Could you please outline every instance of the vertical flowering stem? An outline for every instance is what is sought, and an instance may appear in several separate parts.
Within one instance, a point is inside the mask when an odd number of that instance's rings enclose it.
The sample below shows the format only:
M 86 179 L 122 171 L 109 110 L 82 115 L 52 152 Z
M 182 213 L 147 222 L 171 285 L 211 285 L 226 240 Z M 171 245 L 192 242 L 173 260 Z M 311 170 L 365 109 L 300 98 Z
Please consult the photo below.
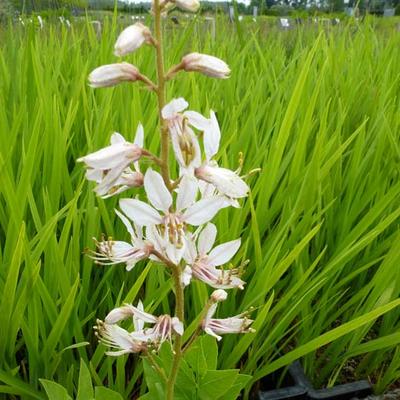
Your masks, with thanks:
M 161 161 L 162 159 L 161 172 L 165 184 L 170 191 L 172 191 L 169 170 L 169 137 L 168 128 L 165 121 L 162 117 L 162 110 L 165 105 L 165 74 L 164 67 L 163 44 L 160 0 L 154 0 L 155 32 L 156 41 L 157 63 L 158 86 L 157 90 L 159 114 L 161 134 Z M 167 392 L 166 396 L 167 400 L 173 400 L 174 394 L 174 389 L 181 358 L 181 348 L 182 344 L 180 335 L 175 335 L 174 348 L 174 355 L 173 364 L 167 382 Z M 174 281 L 176 301 L 176 315 L 180 321 L 184 322 L 184 299 L 183 288 L 181 284 L 181 272 L 179 266 L 173 265 L 172 272 Z
M 182 353 L 182 337 L 179 335 L 175 335 L 174 350 L 174 357 L 172 367 L 168 379 L 166 387 L 167 391 L 166 398 L 168 400 L 173 400 L 174 396 L 174 389 L 175 383 L 179 369 Z M 175 266 L 173 270 L 173 276 L 175 289 L 176 303 L 176 315 L 180 321 L 184 321 L 184 298 L 183 287 L 181 283 L 181 272 L 179 266 Z
M 156 45 L 157 70 L 158 82 L 157 93 L 160 125 L 161 141 L 161 157 L 162 161 L 161 172 L 165 183 L 168 189 L 171 190 L 171 186 L 169 172 L 169 144 L 168 129 L 165 121 L 162 117 L 162 110 L 165 105 L 165 74 L 164 67 L 163 44 L 160 0 L 154 0 L 155 33 L 156 41 L 155 45 Z

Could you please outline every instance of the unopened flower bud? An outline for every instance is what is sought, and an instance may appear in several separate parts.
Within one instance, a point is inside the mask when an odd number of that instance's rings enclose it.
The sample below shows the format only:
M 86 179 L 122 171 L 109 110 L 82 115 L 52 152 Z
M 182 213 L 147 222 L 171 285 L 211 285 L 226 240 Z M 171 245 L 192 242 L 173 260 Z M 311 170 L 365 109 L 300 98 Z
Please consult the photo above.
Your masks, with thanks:
M 212 293 L 210 298 L 211 300 L 212 301 L 216 303 L 216 302 L 220 302 L 226 300 L 228 295 L 226 291 L 222 289 L 217 289 Z
M 140 47 L 145 43 L 151 43 L 151 33 L 149 28 L 139 22 L 135 24 L 128 27 L 122 31 L 117 40 L 115 44 L 114 51 L 115 56 L 123 56 L 132 52 L 136 50 Z
M 182 58 L 181 64 L 183 69 L 186 71 L 190 71 L 199 72 L 210 77 L 224 79 L 228 78 L 231 71 L 226 63 L 220 59 L 216 57 L 204 54 L 198 53 L 190 53 Z
M 183 10 L 191 12 L 195 12 L 199 9 L 200 5 L 199 1 L 197 0 L 176 0 L 175 2 L 176 6 Z
M 140 75 L 138 69 L 134 66 L 128 63 L 117 63 L 115 64 L 104 65 L 93 70 L 89 77 L 89 82 L 91 87 L 95 88 L 106 87 L 111 87 L 125 81 L 136 81 Z

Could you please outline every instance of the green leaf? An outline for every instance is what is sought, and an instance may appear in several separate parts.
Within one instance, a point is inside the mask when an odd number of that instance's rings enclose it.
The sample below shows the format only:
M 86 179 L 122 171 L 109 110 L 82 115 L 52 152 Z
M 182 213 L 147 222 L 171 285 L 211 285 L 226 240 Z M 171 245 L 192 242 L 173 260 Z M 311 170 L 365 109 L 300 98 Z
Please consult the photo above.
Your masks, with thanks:
M 226 394 L 231 387 L 235 382 L 237 378 L 238 374 L 238 370 L 209 370 L 200 380 L 198 394 L 198 398 L 204 400 L 214 400 Z
M 185 359 L 196 374 L 203 375 L 209 370 L 215 370 L 217 366 L 218 348 L 216 343 L 216 339 L 208 335 L 205 335 L 198 338 L 193 344 L 187 352 L 185 356 Z
M 119 393 L 112 390 L 111 389 L 99 386 L 95 386 L 95 400 L 124 400 L 122 396 Z
M 250 375 L 238 374 L 236 379 L 234 383 L 228 390 L 221 398 L 220 400 L 237 400 L 241 391 L 251 379 L 252 378 Z
M 64 387 L 57 383 L 56 382 L 44 379 L 40 379 L 40 381 L 45 390 L 49 400 L 72 400 L 67 391 Z
M 83 359 L 81 359 L 79 375 L 79 380 L 77 397 L 76 400 L 90 400 L 94 398 L 94 393 L 93 389 L 91 376 L 90 372 Z

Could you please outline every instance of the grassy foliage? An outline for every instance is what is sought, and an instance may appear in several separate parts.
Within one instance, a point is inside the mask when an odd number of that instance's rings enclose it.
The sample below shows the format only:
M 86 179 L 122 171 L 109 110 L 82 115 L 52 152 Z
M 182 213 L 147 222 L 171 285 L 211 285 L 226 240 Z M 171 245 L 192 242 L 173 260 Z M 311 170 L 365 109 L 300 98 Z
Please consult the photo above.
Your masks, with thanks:
M 231 79 L 222 82 L 182 73 L 168 88 L 169 96 L 184 96 L 193 109 L 207 113 L 211 106 L 217 113 L 224 137 L 219 157 L 225 165 L 236 168 L 240 151 L 245 155 L 244 172 L 261 166 L 263 172 L 248 178 L 253 191 L 240 212 L 223 210 L 217 219 L 221 242 L 242 236 L 244 245 L 234 261 L 251 260 L 245 271 L 246 291 L 237 293 L 221 306 L 219 316 L 228 316 L 253 305 L 257 334 L 225 337 L 220 346 L 220 368 L 240 367 L 242 372 L 254 376 L 247 389 L 260 378 L 300 357 L 317 385 L 330 385 L 340 380 L 349 359 L 357 358 L 355 377 L 373 377 L 380 392 L 400 376 L 399 295 L 400 148 L 399 144 L 400 36 L 392 30 L 375 28 L 372 20 L 359 27 L 350 25 L 323 31 L 308 26 L 287 33 L 255 26 L 238 29 L 219 19 L 215 41 L 203 24 L 189 23 L 184 27 L 167 26 L 167 63 L 176 63 L 189 48 L 183 37 L 189 38 L 191 50 L 214 54 L 228 61 L 233 72 Z M 95 197 L 76 158 L 105 145 L 114 129 L 132 139 L 139 120 L 144 123 L 147 147 L 157 152 L 159 142 L 156 125 L 155 97 L 134 85 L 93 91 L 85 83 L 89 71 L 100 64 L 113 62 L 112 47 L 119 27 L 106 22 L 100 41 L 89 23 L 82 22 L 70 30 L 48 24 L 42 32 L 32 27 L 10 27 L 0 31 L 0 293 L 0 394 L 31 399 L 46 398 L 38 380 L 55 380 L 76 396 L 81 358 L 87 364 L 95 386 L 106 386 L 121 393 L 123 397 L 144 392 L 141 361 L 135 357 L 111 359 L 104 356 L 104 346 L 98 346 L 91 329 L 96 317 L 102 318 L 113 306 L 142 299 L 149 312 L 168 313 L 172 308 L 167 298 L 172 286 L 161 267 L 150 262 L 140 264 L 129 274 L 122 266 L 98 267 L 81 252 L 92 243 L 91 237 L 102 233 L 126 240 L 124 228 L 114 217 L 115 199 L 104 201 Z M 194 319 L 207 297 L 207 287 L 195 282 L 186 305 L 188 319 Z M 129 58 L 143 72 L 154 77 L 152 49 L 146 48 Z

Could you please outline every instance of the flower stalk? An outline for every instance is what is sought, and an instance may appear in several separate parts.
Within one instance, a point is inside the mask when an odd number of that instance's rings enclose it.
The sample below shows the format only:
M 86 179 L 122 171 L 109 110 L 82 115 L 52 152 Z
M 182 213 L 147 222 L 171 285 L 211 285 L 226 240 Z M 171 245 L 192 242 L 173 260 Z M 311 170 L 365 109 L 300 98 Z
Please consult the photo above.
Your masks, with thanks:
M 140 73 L 136 66 L 122 62 L 97 67 L 89 76 L 89 84 L 95 88 L 111 87 L 123 83 L 143 82 L 157 97 L 160 134 L 160 153 L 155 154 L 145 148 L 144 127 L 139 123 L 134 141 L 129 143 L 119 132 L 112 135 L 109 146 L 78 159 L 86 165 L 86 178 L 96 183 L 95 191 L 101 198 L 107 198 L 132 189 L 144 188 L 147 202 L 136 197 L 119 199 L 119 210 L 114 210 L 130 235 L 129 242 L 104 237 L 96 242 L 96 250 L 87 251 L 96 264 L 105 265 L 125 264 L 127 273 L 143 260 L 148 259 L 166 266 L 165 271 L 172 277 L 175 300 L 175 315 L 153 315 L 145 311 L 143 303 L 139 300 L 137 305 L 125 304 L 115 308 L 102 320 L 98 319 L 94 328 L 99 341 L 110 348 L 105 355 L 118 356 L 132 353 L 144 356 L 165 384 L 165 399 L 172 400 L 181 362 L 186 351 L 205 333 L 221 341 L 221 335 L 253 332 L 248 312 L 225 318 L 214 318 L 218 303 L 227 300 L 227 290 L 244 289 L 245 282 L 241 278 L 244 263 L 235 269 L 230 261 L 239 252 L 241 238 L 216 245 L 217 227 L 210 222 L 221 209 L 231 206 L 240 207 L 239 200 L 248 196 L 249 186 L 239 174 L 243 165 L 235 171 L 220 167 L 215 159 L 219 149 L 221 134 L 216 114 L 210 109 L 209 117 L 187 109 L 189 105 L 182 97 L 173 99 L 166 105 L 166 82 L 175 78 L 178 72 L 197 72 L 212 78 L 227 79 L 231 71 L 224 61 L 207 54 L 191 53 L 183 57 L 180 62 L 166 71 L 164 63 L 162 16 L 175 7 L 194 12 L 199 8 L 199 0 L 153 0 L 154 36 L 149 28 L 139 22 L 124 29 L 116 41 L 114 54 L 120 58 L 147 44 L 155 47 L 157 83 Z M 184 288 L 195 279 L 214 289 L 197 319 L 197 327 L 184 343 L 182 337 L 186 326 Z M 161 361 L 153 357 L 165 342 L 172 346 L 173 359 L 170 370 L 166 371 Z M 170 145 L 179 169 L 178 176 L 172 180 L 169 167 Z M 118 325 L 122 320 L 132 319 L 134 329 L 130 332 Z M 145 158 L 150 165 L 143 172 L 141 166 Z

